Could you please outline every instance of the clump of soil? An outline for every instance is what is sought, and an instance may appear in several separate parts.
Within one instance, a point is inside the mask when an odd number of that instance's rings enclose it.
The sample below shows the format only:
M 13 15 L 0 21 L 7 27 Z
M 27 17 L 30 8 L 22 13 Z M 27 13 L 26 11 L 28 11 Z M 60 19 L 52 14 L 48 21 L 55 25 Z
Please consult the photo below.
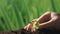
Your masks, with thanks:
M 0 34 L 60 34 L 60 31 L 56 30 L 52 30 L 45 28 L 41 28 L 43 29 L 38 29 L 34 32 L 28 31 L 24 29 L 22 29 L 15 31 L 10 31 L 0 32 Z

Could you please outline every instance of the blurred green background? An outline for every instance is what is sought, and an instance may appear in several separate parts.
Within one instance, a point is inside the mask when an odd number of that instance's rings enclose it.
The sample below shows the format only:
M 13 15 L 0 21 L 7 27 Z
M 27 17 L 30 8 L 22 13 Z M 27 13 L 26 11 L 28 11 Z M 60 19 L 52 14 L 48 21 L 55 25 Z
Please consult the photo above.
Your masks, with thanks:
M 60 0 L 0 0 L 0 31 L 13 30 L 17 30 L 22 28 L 26 25 L 31 22 L 31 20 L 39 17 L 44 13 L 47 11 L 53 11 L 59 13 L 60 13 Z

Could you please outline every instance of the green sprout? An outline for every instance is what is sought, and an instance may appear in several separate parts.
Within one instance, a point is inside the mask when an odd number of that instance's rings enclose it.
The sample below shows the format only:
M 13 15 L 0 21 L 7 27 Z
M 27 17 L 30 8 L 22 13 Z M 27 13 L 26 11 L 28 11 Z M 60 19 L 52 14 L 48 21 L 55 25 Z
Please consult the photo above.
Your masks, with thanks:
M 36 29 L 40 28 L 39 27 L 39 23 L 37 21 L 35 25 L 32 26 Z
M 34 23 L 32 28 L 32 32 L 33 31 L 39 28 L 39 23 L 35 18 L 32 22 Z

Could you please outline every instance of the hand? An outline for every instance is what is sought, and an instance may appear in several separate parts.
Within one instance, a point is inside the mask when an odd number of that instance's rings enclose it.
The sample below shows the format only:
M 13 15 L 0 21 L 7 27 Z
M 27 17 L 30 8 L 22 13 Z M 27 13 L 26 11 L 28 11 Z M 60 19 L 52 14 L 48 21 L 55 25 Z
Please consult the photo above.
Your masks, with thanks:
M 47 28 L 51 29 L 54 28 L 58 30 L 60 30 L 60 15 L 58 13 L 52 12 L 47 12 L 45 13 L 41 16 L 42 17 L 37 18 L 37 20 L 40 24 L 40 28 Z M 31 29 L 34 23 L 32 23 L 28 24 L 28 25 L 23 28 L 27 30 L 31 30 Z

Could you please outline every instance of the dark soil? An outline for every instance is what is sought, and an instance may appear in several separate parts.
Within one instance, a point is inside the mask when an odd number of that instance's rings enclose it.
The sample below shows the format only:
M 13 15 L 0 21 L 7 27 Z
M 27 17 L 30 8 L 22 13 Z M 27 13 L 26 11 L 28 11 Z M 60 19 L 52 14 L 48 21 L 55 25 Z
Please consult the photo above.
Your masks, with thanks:
M 25 31 L 27 30 L 23 29 L 15 31 L 10 31 L 0 32 L 0 34 L 60 34 L 60 31 L 53 29 L 55 30 L 46 29 L 48 28 L 45 28 L 41 29 L 36 30 L 36 32 Z

